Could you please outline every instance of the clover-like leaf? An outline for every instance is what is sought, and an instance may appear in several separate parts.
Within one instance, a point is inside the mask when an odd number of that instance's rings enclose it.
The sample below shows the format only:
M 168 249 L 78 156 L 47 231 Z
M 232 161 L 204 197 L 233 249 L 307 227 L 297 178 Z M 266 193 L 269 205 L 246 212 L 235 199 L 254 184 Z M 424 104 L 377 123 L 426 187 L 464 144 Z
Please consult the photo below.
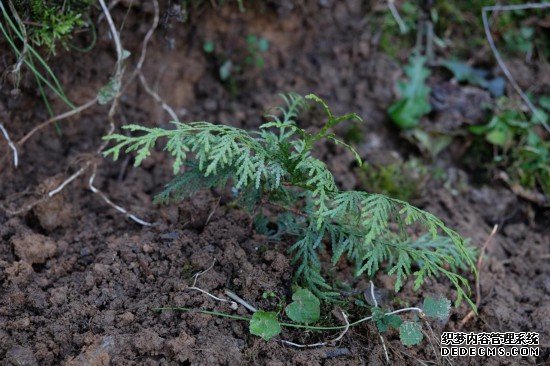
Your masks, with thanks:
M 254 335 L 259 336 L 267 341 L 279 334 L 281 331 L 281 326 L 277 318 L 277 314 L 274 312 L 269 312 L 258 310 L 260 311 L 255 312 L 250 321 L 249 328 L 250 333 Z
M 376 325 L 378 329 L 381 333 L 385 332 L 389 330 L 389 326 L 395 329 L 399 329 L 399 328 L 403 322 L 399 316 L 395 315 L 391 314 L 393 315 L 384 315 L 382 319 L 376 321 Z
M 425 297 L 422 308 L 425 315 L 431 318 L 434 318 L 444 320 L 448 318 L 451 304 L 450 300 L 443 297 L 437 299 L 432 297 Z
M 423 337 L 420 327 L 417 323 L 408 321 L 401 324 L 400 328 L 399 326 L 400 339 L 403 345 L 408 346 L 417 345 L 422 341 Z
M 320 315 L 320 300 L 312 293 L 306 289 L 300 289 L 294 293 L 292 298 L 293 302 L 286 307 L 286 313 L 290 319 L 298 323 L 307 324 L 313 323 L 319 319 Z

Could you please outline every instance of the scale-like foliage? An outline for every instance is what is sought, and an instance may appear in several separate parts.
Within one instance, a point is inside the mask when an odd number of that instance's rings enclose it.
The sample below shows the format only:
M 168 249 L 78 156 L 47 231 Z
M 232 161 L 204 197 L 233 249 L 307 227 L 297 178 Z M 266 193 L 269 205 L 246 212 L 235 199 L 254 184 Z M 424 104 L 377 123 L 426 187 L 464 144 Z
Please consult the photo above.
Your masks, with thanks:
M 184 198 L 200 189 L 231 184 L 237 201 L 244 207 L 252 209 L 260 203 L 272 205 L 284 212 L 276 235 L 289 234 L 299 237 L 291 248 L 297 268 L 296 275 L 309 289 L 322 296 L 334 294 L 322 275 L 318 254 L 327 240 L 331 243 L 334 265 L 344 255 L 356 264 L 357 276 L 363 273 L 372 276 L 383 267 L 397 278 L 395 288 L 397 292 L 411 275 L 415 277 L 415 288 L 419 287 L 427 277 L 446 276 L 457 289 L 457 302 L 467 298 L 468 282 L 455 272 L 459 269 L 474 269 L 472 252 L 468 250 L 462 238 L 436 217 L 405 202 L 382 195 L 356 191 L 340 191 L 325 163 L 314 157 L 311 153 L 316 142 L 326 139 L 347 147 L 359 158 L 355 150 L 336 138 L 332 132 L 333 127 L 346 120 L 362 120 L 355 114 L 334 116 L 325 102 L 315 95 L 302 96 L 291 94 L 283 96 L 286 106 L 276 108 L 274 114 L 267 114 L 268 121 L 261 126 L 259 131 L 250 132 L 238 128 L 204 122 L 174 123 L 176 128 L 171 130 L 130 125 L 122 128 L 140 134 L 131 136 L 116 134 L 104 137 L 116 143 L 104 153 L 117 159 L 121 151 L 136 152 L 136 166 L 149 156 L 158 139 L 167 138 L 166 149 L 174 158 L 173 168 L 176 177 L 155 200 L 163 203 Z M 321 105 L 327 117 L 325 125 L 316 133 L 311 133 L 299 127 L 296 120 L 301 112 L 307 108 L 309 99 Z M 416 241 L 410 239 L 421 228 L 430 233 Z

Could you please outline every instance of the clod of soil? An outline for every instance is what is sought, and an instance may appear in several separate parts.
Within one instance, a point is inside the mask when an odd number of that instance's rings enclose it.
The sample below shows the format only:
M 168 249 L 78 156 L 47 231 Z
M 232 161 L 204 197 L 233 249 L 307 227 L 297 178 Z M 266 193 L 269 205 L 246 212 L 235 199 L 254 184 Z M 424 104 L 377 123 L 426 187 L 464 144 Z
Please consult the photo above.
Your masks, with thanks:
M 57 246 L 53 240 L 43 235 L 36 233 L 27 233 L 22 235 L 16 236 L 11 240 L 15 254 L 20 259 L 31 264 L 41 264 L 45 263 L 47 259 L 51 257 L 55 254 Z

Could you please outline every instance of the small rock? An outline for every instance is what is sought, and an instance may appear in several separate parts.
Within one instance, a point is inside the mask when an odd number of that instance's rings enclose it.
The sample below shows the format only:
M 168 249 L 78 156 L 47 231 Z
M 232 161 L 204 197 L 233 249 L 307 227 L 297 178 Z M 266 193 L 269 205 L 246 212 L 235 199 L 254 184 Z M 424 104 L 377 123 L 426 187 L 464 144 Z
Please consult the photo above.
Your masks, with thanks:
M 181 332 L 179 336 L 175 338 L 171 339 L 166 342 L 167 347 L 170 352 L 175 355 L 185 350 L 190 350 L 195 344 L 195 338 L 191 336 L 184 332 Z
M 6 354 L 6 360 L 8 365 L 26 366 L 30 366 L 39 365 L 34 354 L 31 349 L 18 345 L 11 348 Z
M 204 107 L 206 111 L 215 111 L 218 109 L 218 105 L 215 99 L 207 99 L 204 103 Z
M 41 264 L 46 262 L 46 260 L 54 255 L 56 251 L 56 244 L 49 238 L 40 234 L 33 233 L 17 236 L 12 239 L 12 242 L 16 256 L 27 263 L 34 264 Z
M 332 358 L 346 356 L 350 356 L 351 354 L 350 350 L 347 348 L 336 348 L 334 349 L 330 349 L 326 351 L 325 357 L 328 358 Z
M 498 223 L 504 219 L 509 218 L 515 214 L 518 208 L 517 197 L 510 191 L 504 188 L 496 188 L 485 186 L 480 189 L 472 189 L 471 193 L 471 197 L 475 202 L 491 208 L 483 213 L 484 218 L 492 223 Z
M 28 284 L 34 273 L 32 266 L 28 263 L 24 261 L 16 261 L 10 266 L 5 269 L 5 273 L 10 281 L 14 284 L 20 285 L 24 285 Z
M 132 323 L 134 321 L 135 317 L 133 313 L 129 312 L 125 312 L 117 317 L 118 321 L 123 325 L 127 325 Z
M 36 216 L 37 217 L 42 228 L 49 231 L 53 230 L 58 227 L 63 227 L 70 224 L 72 216 L 72 206 L 65 201 L 62 194 L 58 194 L 34 207 L 33 211 Z
M 134 341 L 134 346 L 140 353 L 145 354 L 155 355 L 163 348 L 164 338 L 160 337 L 157 333 L 151 330 L 147 329 L 139 333 L 139 334 Z
M 166 240 L 175 240 L 179 238 L 179 234 L 178 233 L 174 231 L 175 232 L 170 232 L 164 233 L 160 235 L 160 238 Z
M 425 127 L 431 130 L 435 130 L 441 132 L 452 132 L 464 125 L 472 125 L 485 123 L 487 116 L 487 106 L 491 104 L 492 99 L 489 93 L 481 88 L 465 86 L 462 86 L 448 82 L 436 85 L 433 85 L 430 97 L 430 102 L 436 115 L 434 119 Z
M 88 366 L 106 366 L 110 365 L 111 355 L 115 350 L 115 340 L 113 336 L 106 336 L 101 339 L 101 341 L 97 341 L 93 344 L 85 348 L 76 358 L 70 358 L 66 364 L 68 366 L 79 366 L 83 365 Z
M 66 301 L 67 293 L 68 289 L 66 285 L 61 287 L 55 288 L 51 290 L 50 301 L 53 305 L 55 305 L 59 306 L 65 303 Z
M 15 290 L 9 294 L 8 299 L 9 303 L 15 308 L 22 307 L 26 302 L 26 297 L 23 291 Z
M 114 310 L 106 310 L 101 313 L 101 322 L 103 326 L 106 326 L 113 325 L 115 320 L 115 314 L 116 314 Z

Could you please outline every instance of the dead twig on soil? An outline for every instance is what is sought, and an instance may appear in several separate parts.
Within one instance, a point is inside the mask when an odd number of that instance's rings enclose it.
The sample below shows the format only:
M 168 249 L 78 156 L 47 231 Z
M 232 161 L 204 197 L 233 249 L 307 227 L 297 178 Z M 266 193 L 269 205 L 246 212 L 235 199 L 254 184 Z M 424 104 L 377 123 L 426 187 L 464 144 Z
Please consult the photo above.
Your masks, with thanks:
M 93 172 L 89 179 L 88 185 L 90 190 L 94 193 L 99 195 L 103 200 L 106 203 L 132 220 L 141 225 L 146 226 L 153 226 L 153 223 L 148 222 L 143 220 L 131 213 L 127 210 L 111 201 L 103 192 L 96 188 L 93 184 L 97 170 L 97 165 L 94 163 Z M 86 168 L 88 166 L 81 168 L 81 170 Z
M 154 17 L 152 25 L 146 34 L 142 43 L 142 48 L 139 60 L 136 66 L 123 89 L 123 92 L 137 76 L 146 93 L 150 95 L 153 99 L 159 103 L 165 111 L 169 114 L 173 121 L 179 122 L 178 116 L 168 103 L 166 103 L 162 97 L 150 87 L 145 76 L 142 71 L 142 70 L 146 57 L 148 45 L 159 23 L 160 14 L 158 2 L 156 0 L 152 2 L 154 7 Z
M 104 202 L 134 221 L 145 226 L 154 225 L 141 219 L 115 203 L 93 184 L 97 173 L 97 164 L 90 159 L 83 164 L 78 171 L 69 177 L 57 187 L 47 193 L 47 195 L 17 210 L 10 210 L 1 206 L 9 215 L 17 215 L 28 211 L 38 204 L 59 193 L 69 184 L 82 175 L 88 168 L 92 167 L 92 173 L 88 181 L 88 187 L 93 193 L 97 194 L 102 198 Z M 120 38 L 109 10 L 104 0 L 98 0 L 104 16 L 108 23 L 111 35 L 115 46 L 117 57 L 113 79 L 120 84 L 124 73 L 124 53 Z M 46 127 L 56 122 L 78 114 L 96 104 L 98 100 L 98 96 L 82 105 L 74 109 L 53 117 L 35 127 L 17 142 L 17 145 L 21 146 L 27 142 L 34 134 Z M 142 66 L 145 59 L 146 53 L 147 45 L 152 36 L 154 31 L 158 25 L 158 2 L 154 0 L 155 12 L 155 18 L 152 26 L 145 36 L 142 46 L 142 52 L 137 66 L 134 75 L 138 73 Z M 107 135 L 113 133 L 115 129 L 115 124 L 114 117 L 118 104 L 118 100 L 122 94 L 120 89 L 115 94 L 108 115 L 109 127 Z M 17 152 L 15 146 L 11 141 L 2 125 L 2 129 L 15 155 Z M 104 141 L 95 153 L 99 156 L 107 145 L 108 141 Z M 17 166 L 18 158 L 14 156 L 15 165 Z
M 113 77 L 120 86 L 124 71 L 123 63 L 124 61 L 124 57 L 122 45 L 120 40 L 120 36 L 116 29 L 115 25 L 110 13 L 109 9 L 106 5 L 104 0 L 98 0 L 102 9 L 110 29 L 111 34 L 114 42 L 117 55 L 117 60 L 115 68 L 115 73 Z M 131 213 L 127 210 L 111 201 L 104 193 L 93 185 L 97 171 L 97 164 L 93 164 L 92 173 L 89 179 L 88 184 L 89 188 L 93 193 L 97 194 L 102 198 L 104 202 L 134 221 L 144 226 L 152 226 L 152 223 L 145 221 Z M 110 107 L 108 115 L 109 127 L 107 135 L 113 133 L 115 129 L 115 124 L 114 117 L 118 104 L 118 100 L 121 94 L 121 90 L 117 90 Z M 100 155 L 107 145 L 107 141 L 102 143 L 96 153 Z
M 15 145 L 11 139 L 7 131 L 4 127 L 2 123 L 0 123 L 0 129 L 2 132 L 8 144 L 8 145 L 13 152 L 13 159 L 14 165 L 17 169 L 19 159 L 18 157 L 18 153 L 17 149 Z
M 506 183 L 513 193 L 522 198 L 535 203 L 543 207 L 549 207 L 550 203 L 544 194 L 531 190 L 526 189 L 519 184 L 512 182 L 510 178 L 506 172 L 501 171 L 497 174 L 496 178 L 501 180 Z
M 28 52 L 28 40 L 26 28 L 23 23 L 16 10 L 12 2 L 13 1 L 8 1 L 8 5 L 12 14 L 16 21 L 19 25 L 19 30 L 22 36 L 23 47 L 19 54 L 17 63 L 14 66 L 11 72 L 13 76 L 14 75 L 16 82 L 15 84 L 18 85 L 21 77 L 21 68 L 25 62 L 25 58 Z
M 490 29 L 487 17 L 488 12 L 534 9 L 540 9 L 550 7 L 550 3 L 527 3 L 529 4 L 507 5 L 486 6 L 482 8 L 482 19 L 485 32 L 489 45 L 500 67 L 512 86 L 522 99 L 535 117 L 548 132 L 550 132 L 550 128 L 540 115 L 535 107 L 524 92 L 521 89 L 513 77 L 501 56 L 500 53 L 496 47 Z
M 320 342 L 312 344 L 300 344 L 292 342 L 285 340 L 278 340 L 282 343 L 293 347 L 300 348 L 311 348 L 320 347 L 328 345 L 333 344 L 341 340 L 348 331 L 350 327 L 350 322 L 349 324 L 348 316 L 341 310 L 340 310 L 343 317 L 345 323 L 345 327 L 338 337 L 328 341 Z
M 379 332 L 378 334 L 379 338 L 380 338 L 386 360 L 387 364 L 391 364 L 391 362 L 386 345 L 383 337 Z M 371 298 L 375 307 L 378 307 L 378 302 L 375 295 L 374 289 L 374 285 L 372 280 L 370 280 L 370 290 Z
M 391 13 L 399 27 L 401 35 L 407 32 L 407 27 L 401 17 L 395 6 L 394 0 L 389 0 L 387 1 L 388 7 Z
M 488 246 L 491 242 L 498 230 L 498 225 L 496 224 L 482 246 L 480 252 L 476 266 L 478 275 L 476 281 L 475 285 L 476 291 L 476 308 L 478 309 L 481 303 L 481 297 L 480 280 L 479 280 L 481 272 L 481 268 L 485 252 Z M 462 320 L 459 324 L 459 329 L 463 327 L 471 318 L 475 316 L 476 312 L 475 313 L 472 309 Z
M 198 291 L 217 301 L 229 303 L 231 308 L 235 311 L 238 307 L 238 304 L 234 301 L 229 300 L 222 298 L 216 296 L 196 286 L 199 276 L 200 276 L 206 273 L 212 269 L 216 261 L 216 259 L 214 259 L 211 265 L 206 270 L 198 272 L 194 275 L 194 280 L 192 286 L 191 286 L 186 289 Z
M 23 137 L 16 142 L 20 146 L 24 145 L 28 139 L 40 130 L 54 123 L 68 118 L 78 114 L 89 108 L 93 106 L 97 103 L 97 96 L 91 100 L 87 102 L 76 108 L 53 117 L 47 120 L 36 126 Z
M 179 122 L 179 119 L 177 115 L 171 107 L 160 97 L 158 93 L 157 93 L 152 89 L 150 87 L 145 77 L 142 72 L 138 72 L 139 79 L 145 91 L 154 99 L 155 99 L 170 116 L 173 120 L 174 121 Z
M 424 366 L 428 366 L 428 364 L 438 364 L 434 361 L 422 360 L 415 356 L 401 349 L 403 347 L 392 347 L 395 351 L 400 353 L 416 361 L 421 365 Z M 405 360 L 402 356 L 400 359 Z
M 214 208 L 212 210 L 208 216 L 206 222 L 204 223 L 204 227 L 206 227 L 210 221 L 212 217 L 220 205 L 221 199 L 221 197 L 219 197 Z
M 254 313 L 258 310 L 253 306 L 251 305 L 243 299 L 231 291 L 230 291 L 226 289 L 224 292 L 230 298 L 243 306 L 253 313 Z
M 82 174 L 89 167 L 90 163 L 88 160 L 76 173 L 75 173 L 68 178 L 63 182 L 56 188 L 48 192 L 48 197 L 52 197 L 56 194 L 62 191 L 66 185 L 67 185 L 73 181 Z

